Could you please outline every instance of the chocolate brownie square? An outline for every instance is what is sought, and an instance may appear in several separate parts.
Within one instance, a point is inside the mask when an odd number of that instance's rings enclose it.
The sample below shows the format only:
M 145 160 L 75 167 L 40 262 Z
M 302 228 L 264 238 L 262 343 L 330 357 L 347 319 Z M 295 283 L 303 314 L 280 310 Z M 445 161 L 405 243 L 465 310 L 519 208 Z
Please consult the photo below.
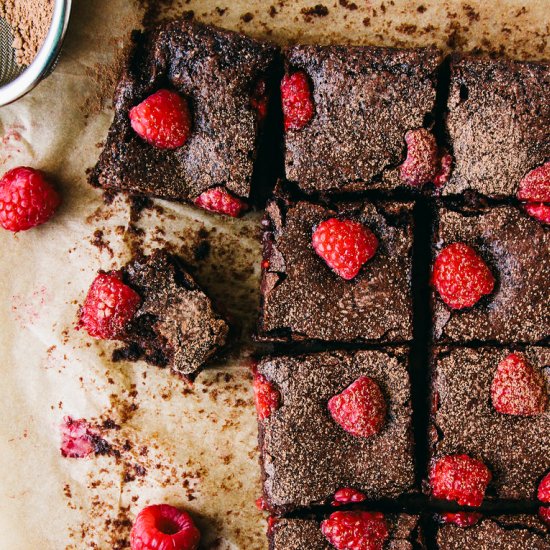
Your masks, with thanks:
M 349 342 L 403 342 L 412 339 L 412 310 L 411 287 L 412 252 L 412 203 L 387 202 L 342 204 L 330 208 L 308 202 L 288 203 L 273 201 L 267 207 L 265 223 L 261 314 L 258 333 L 265 339 L 315 340 Z M 331 218 L 356 220 L 370 229 L 379 240 L 377 252 L 362 268 L 355 278 L 347 280 L 334 273 L 312 247 L 312 234 L 318 224 Z
M 231 193 L 244 199 L 249 196 L 258 144 L 262 115 L 254 106 L 257 87 L 270 80 L 272 69 L 278 50 L 274 45 L 257 41 L 236 33 L 197 23 L 181 18 L 165 24 L 149 32 L 133 34 L 134 44 L 122 74 L 114 99 L 115 115 L 103 151 L 91 176 L 91 183 L 105 188 L 170 199 L 194 201 L 203 191 L 215 186 L 224 186 Z M 154 92 L 166 88 L 175 91 L 187 99 L 191 109 L 192 127 L 190 136 L 184 145 L 173 150 L 161 149 L 147 143 L 135 133 L 130 124 L 129 111 Z
M 521 209 L 511 206 L 501 206 L 473 211 L 457 211 L 445 208 L 439 209 L 439 224 L 434 236 L 434 256 L 447 245 L 457 242 L 469 245 L 481 256 L 491 271 L 496 281 L 492 294 L 483 297 L 472 307 L 465 309 L 453 309 L 446 305 L 435 290 L 433 300 L 434 336 L 436 341 L 456 343 L 494 341 L 502 343 L 540 343 L 548 340 L 550 333 L 550 309 L 548 305 L 548 282 L 550 278 L 550 227 L 530 217 Z
M 498 411 L 493 404 L 491 389 L 499 363 L 509 355 L 510 350 L 492 347 L 473 348 L 438 348 L 434 355 L 432 390 L 431 446 L 434 460 L 447 455 L 463 453 L 483 462 L 492 473 L 492 481 L 489 486 L 487 495 L 505 499 L 535 499 L 538 485 L 550 468 L 550 411 L 546 402 L 544 412 L 527 416 L 505 414 Z M 518 353 L 537 374 L 544 393 L 550 391 L 550 348 L 528 347 Z
M 406 348 L 397 348 L 389 351 L 328 352 L 297 356 L 266 357 L 258 366 L 258 371 L 280 394 L 280 406 L 264 419 L 259 419 L 259 435 L 264 497 L 270 509 L 278 513 L 283 513 L 299 508 L 330 502 L 337 490 L 344 488 L 351 488 L 361 492 L 369 499 L 396 497 L 414 490 L 415 478 L 411 421 L 410 386 Z M 343 392 L 362 376 L 367 376 L 380 387 L 387 409 L 380 431 L 368 437 L 354 435 L 343 428 L 328 409 L 328 400 Z
M 510 197 L 516 195 L 520 181 L 530 171 L 547 161 L 550 156 L 550 103 L 547 98 L 550 87 L 550 64 L 546 62 L 521 62 L 502 59 L 498 60 L 481 57 L 455 55 L 452 60 L 451 69 L 450 94 L 448 100 L 447 131 L 454 158 L 454 163 L 450 181 L 441 189 L 444 195 L 460 194 L 469 190 L 491 197 Z
M 439 52 L 429 49 L 406 50 L 372 47 L 298 45 L 285 50 L 287 74 L 304 71 L 310 81 L 314 107 L 313 118 L 299 130 L 287 130 L 285 136 L 285 157 L 286 177 L 306 193 L 330 193 L 376 189 L 393 190 L 405 184 L 399 178 L 397 167 L 406 158 L 405 132 L 431 124 L 431 113 L 434 109 L 436 96 L 436 75 L 441 56 Z

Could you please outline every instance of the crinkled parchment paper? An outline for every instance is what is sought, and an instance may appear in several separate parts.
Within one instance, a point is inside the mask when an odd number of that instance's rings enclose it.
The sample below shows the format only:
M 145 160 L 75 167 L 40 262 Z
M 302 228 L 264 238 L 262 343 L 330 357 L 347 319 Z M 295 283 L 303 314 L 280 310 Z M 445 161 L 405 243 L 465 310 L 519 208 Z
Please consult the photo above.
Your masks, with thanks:
M 120 196 L 108 205 L 86 182 L 86 169 L 94 164 L 111 119 L 108 98 L 113 75 L 130 30 L 139 26 L 147 5 L 129 0 L 76 0 L 63 54 L 55 72 L 22 100 L 0 110 L 0 172 L 21 164 L 44 169 L 62 192 L 64 203 L 52 222 L 17 236 L 0 231 L 0 479 L 0 547 L 13 549 L 126 548 L 131 521 L 139 509 L 150 502 L 167 502 L 188 508 L 198 520 L 203 534 L 203 548 L 264 549 L 265 519 L 253 504 L 260 492 L 254 415 L 249 370 L 251 344 L 248 336 L 257 310 L 260 246 L 258 240 L 260 214 L 251 212 L 241 220 L 227 220 L 183 205 L 159 201 L 138 216 L 128 200 Z M 441 47 L 501 51 L 518 58 L 548 58 L 549 13 L 547 0 L 513 2 L 413 0 L 215 1 L 185 0 L 176 5 L 165 0 L 149 19 L 194 10 L 195 18 L 282 42 L 344 42 L 395 45 L 437 45 Z M 229 353 L 200 375 L 192 386 L 168 372 L 139 363 L 110 362 L 115 343 L 94 341 L 74 329 L 77 308 L 97 270 L 117 268 L 129 258 L 133 246 L 148 248 L 168 243 L 196 268 L 196 279 L 227 308 L 241 335 Z M 89 419 L 112 448 L 107 454 L 78 460 L 61 457 L 59 425 L 65 415 Z

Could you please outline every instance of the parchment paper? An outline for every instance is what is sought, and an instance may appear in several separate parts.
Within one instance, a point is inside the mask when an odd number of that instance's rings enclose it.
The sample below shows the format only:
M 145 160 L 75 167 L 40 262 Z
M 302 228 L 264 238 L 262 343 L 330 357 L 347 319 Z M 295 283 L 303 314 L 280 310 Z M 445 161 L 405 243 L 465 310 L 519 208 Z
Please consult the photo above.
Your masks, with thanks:
M 260 254 L 258 213 L 250 213 L 240 220 L 229 220 L 183 205 L 158 200 L 134 222 L 129 201 L 120 197 L 105 205 L 100 192 L 87 186 L 85 170 L 94 164 L 111 119 L 108 98 L 113 71 L 131 28 L 139 27 L 146 5 L 128 0 L 75 0 L 70 27 L 59 66 L 35 91 L 13 105 L 0 109 L 0 172 L 21 164 L 44 169 L 62 192 L 63 204 L 55 218 L 44 226 L 16 235 L 0 231 L 0 472 L 0 547 L 8 549 L 127 548 L 130 524 L 139 509 L 151 502 L 166 502 L 188 508 L 200 522 L 204 548 L 256 550 L 265 548 L 265 517 L 253 503 L 260 493 L 256 432 L 249 371 L 251 344 L 249 337 L 257 309 Z M 157 18 L 193 9 L 196 18 L 278 41 L 331 42 L 390 45 L 436 45 L 440 47 L 500 51 L 517 58 L 549 58 L 549 1 L 508 1 L 368 0 L 264 1 L 207 1 L 162 2 Z M 169 372 L 140 363 L 113 363 L 109 360 L 115 344 L 95 341 L 74 329 L 77 308 L 97 270 L 117 268 L 129 258 L 132 246 L 158 246 L 167 242 L 196 267 L 197 280 L 227 308 L 240 332 L 231 352 L 199 376 L 192 387 Z M 59 425 L 65 415 L 87 419 L 96 426 L 107 421 L 101 434 L 111 446 L 111 453 L 79 460 L 61 457 Z M 309 9 L 319 3 L 329 9 L 326 16 L 312 15 Z

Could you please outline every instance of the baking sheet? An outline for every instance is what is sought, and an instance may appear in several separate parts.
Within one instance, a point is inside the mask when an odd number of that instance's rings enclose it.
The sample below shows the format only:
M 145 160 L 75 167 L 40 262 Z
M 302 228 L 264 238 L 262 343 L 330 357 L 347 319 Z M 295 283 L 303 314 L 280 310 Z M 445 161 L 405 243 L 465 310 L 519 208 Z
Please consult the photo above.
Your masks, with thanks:
M 265 516 L 253 504 L 260 493 L 255 421 L 250 382 L 250 332 L 257 309 L 260 254 L 258 213 L 249 213 L 242 220 L 223 219 L 184 205 L 159 201 L 139 214 L 127 199 L 119 197 L 107 205 L 99 192 L 87 185 L 85 170 L 94 164 L 111 119 L 110 102 L 114 78 L 130 29 L 138 27 L 149 5 L 142 0 L 76 0 L 63 54 L 57 70 L 24 99 L 0 110 L 0 172 L 21 164 L 44 169 L 60 188 L 64 201 L 56 217 L 44 226 L 16 235 L 0 231 L 0 347 L 1 367 L 0 398 L 0 547 L 14 549 L 128 548 L 128 536 L 134 514 L 150 502 L 167 502 L 188 508 L 199 521 L 205 549 L 265 549 Z M 252 2 L 234 1 L 165 0 L 147 13 L 149 21 L 192 9 L 197 19 L 285 43 L 295 41 L 329 43 L 333 42 L 409 46 L 422 45 L 501 52 L 516 58 L 534 59 L 549 58 L 549 1 L 398 1 L 336 0 Z M 74 329 L 77 308 L 97 270 L 120 267 L 136 245 L 147 249 L 167 243 L 197 267 L 196 278 L 214 298 L 221 301 L 238 327 L 239 336 L 231 352 L 200 375 L 192 386 L 166 371 L 138 363 L 112 363 L 109 358 L 116 344 L 94 341 Z M 102 426 L 101 436 L 111 445 L 111 453 L 79 460 L 61 457 L 59 425 L 66 414 Z

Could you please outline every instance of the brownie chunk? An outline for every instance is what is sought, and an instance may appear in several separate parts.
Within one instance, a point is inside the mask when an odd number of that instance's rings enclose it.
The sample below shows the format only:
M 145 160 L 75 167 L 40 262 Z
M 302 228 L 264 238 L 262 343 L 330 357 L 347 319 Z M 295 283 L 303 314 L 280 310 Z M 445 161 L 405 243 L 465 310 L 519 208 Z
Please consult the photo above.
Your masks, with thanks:
M 341 204 L 333 209 L 306 202 L 289 205 L 279 201 L 268 204 L 264 235 L 264 269 L 262 283 L 262 305 L 259 332 L 264 339 L 289 339 L 293 340 L 314 339 L 328 341 L 402 342 L 412 339 L 411 269 L 412 259 L 412 203 L 369 203 Z M 352 280 L 346 280 L 334 273 L 312 247 L 312 235 L 315 227 L 321 222 L 332 217 L 356 220 L 368 227 L 378 237 L 379 245 L 375 254 Z
M 543 62 L 521 62 L 456 55 L 452 60 L 450 92 L 448 103 L 447 130 L 454 157 L 454 165 L 450 180 L 442 189 L 443 195 L 460 194 L 468 190 L 492 197 L 506 197 L 515 196 L 521 179 L 533 169 L 547 161 L 550 156 L 550 103 L 547 98 L 550 85 L 550 64 Z
M 394 189 L 402 185 L 396 167 L 404 161 L 406 151 L 405 134 L 408 130 L 420 128 L 427 123 L 434 108 L 436 93 L 436 73 L 441 53 L 428 49 L 402 50 L 373 47 L 311 46 L 299 45 L 286 50 L 287 72 L 304 71 L 311 82 L 315 113 L 303 129 L 287 131 L 285 137 L 285 155 L 286 177 L 297 184 L 306 193 L 327 193 L 373 189 Z
M 550 469 L 550 410 L 531 416 L 517 416 L 498 412 L 492 404 L 491 387 L 498 364 L 509 354 L 510 350 L 486 347 L 476 349 L 464 348 L 438 348 L 434 358 L 432 390 L 433 400 L 431 440 L 434 459 L 450 454 L 464 453 L 483 462 L 491 470 L 493 478 L 486 495 L 507 499 L 535 499 L 539 482 Z M 521 354 L 526 360 L 544 379 L 550 392 L 550 348 L 527 347 Z
M 260 118 L 251 101 L 257 83 L 263 79 L 270 80 L 270 72 L 278 51 L 275 46 L 254 40 L 239 34 L 192 22 L 183 18 L 165 24 L 150 32 L 134 34 L 134 46 L 128 59 L 115 95 L 115 116 L 103 151 L 91 177 L 92 184 L 107 188 L 177 200 L 193 200 L 209 187 L 224 185 L 232 194 L 247 198 L 249 194 L 257 149 Z M 174 150 L 159 149 L 141 139 L 130 126 L 129 110 L 153 93 L 163 88 L 169 88 L 181 94 L 190 104 L 192 115 L 192 128 L 190 137 L 184 145 Z
M 268 357 L 259 364 L 258 371 L 280 392 L 280 407 L 263 420 L 259 420 L 259 433 L 264 497 L 270 508 L 279 514 L 314 504 L 329 503 L 335 492 L 342 488 L 353 488 L 363 493 L 370 499 L 398 496 L 413 490 L 415 481 L 411 424 L 410 385 L 406 349 L 398 348 L 390 351 L 328 352 L 298 356 Z M 369 437 L 355 436 L 343 429 L 334 419 L 328 409 L 328 400 L 342 392 L 361 376 L 368 376 L 378 384 L 386 400 L 387 414 L 381 431 Z
M 142 302 L 123 340 L 129 344 L 128 352 L 133 360 L 142 357 L 148 362 L 161 366 L 168 366 L 178 374 L 189 375 L 195 372 L 215 354 L 217 350 L 225 344 L 228 328 L 227 324 L 214 310 L 211 301 L 182 266 L 178 258 L 161 249 L 146 257 L 135 259 L 123 268 L 123 281 L 141 295 Z
M 550 310 L 548 306 L 548 283 L 550 279 L 550 226 L 543 224 L 528 216 L 521 210 L 512 206 L 502 206 L 470 212 L 460 212 L 442 208 L 439 212 L 439 226 L 434 237 L 434 256 L 444 247 L 455 242 L 462 242 L 472 247 L 479 253 L 490 268 L 496 280 L 495 288 L 491 294 L 484 297 L 471 308 L 459 310 L 448 308 L 434 289 L 433 311 L 435 340 L 442 342 L 496 341 L 503 343 L 538 343 L 547 341 L 550 334 Z

